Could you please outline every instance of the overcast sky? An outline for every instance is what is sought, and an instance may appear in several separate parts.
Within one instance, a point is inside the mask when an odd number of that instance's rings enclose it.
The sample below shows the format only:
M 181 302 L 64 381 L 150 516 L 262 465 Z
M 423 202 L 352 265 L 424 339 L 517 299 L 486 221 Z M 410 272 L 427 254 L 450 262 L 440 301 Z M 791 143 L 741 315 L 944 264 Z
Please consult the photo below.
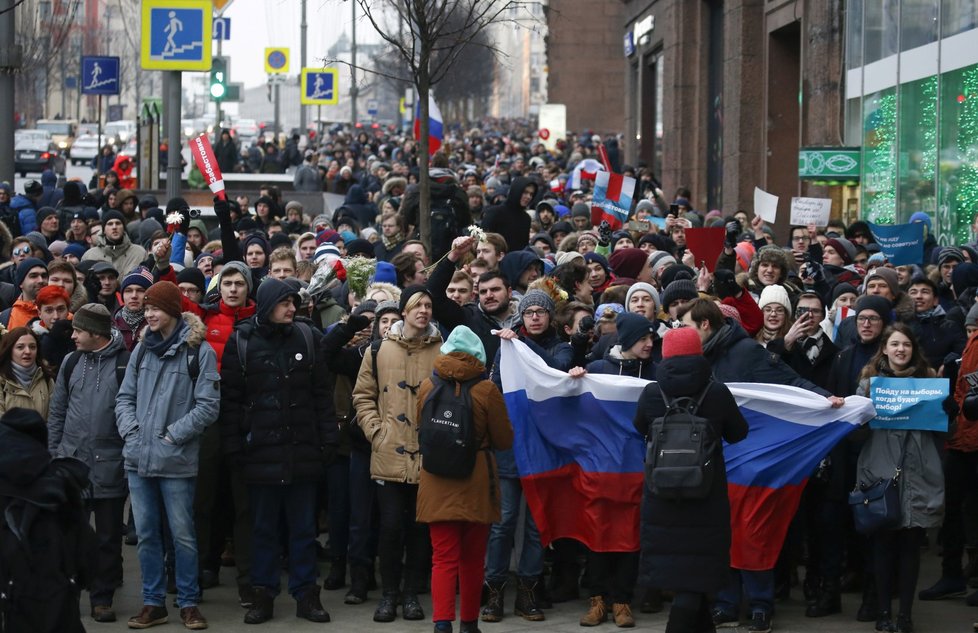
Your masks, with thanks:
M 231 18 L 231 40 L 223 42 L 222 54 L 231 57 L 231 81 L 243 82 L 246 88 L 265 84 L 267 79 L 264 67 L 264 48 L 269 47 L 288 47 L 290 51 L 290 75 L 298 75 L 300 68 L 300 42 L 301 0 L 233 0 L 224 12 L 224 16 Z M 315 66 L 317 59 L 325 56 L 327 48 L 335 42 L 343 32 L 350 33 L 352 16 L 351 0 L 307 0 L 307 66 Z M 379 39 L 368 22 L 360 15 L 357 26 L 357 39 L 361 42 L 375 42 Z

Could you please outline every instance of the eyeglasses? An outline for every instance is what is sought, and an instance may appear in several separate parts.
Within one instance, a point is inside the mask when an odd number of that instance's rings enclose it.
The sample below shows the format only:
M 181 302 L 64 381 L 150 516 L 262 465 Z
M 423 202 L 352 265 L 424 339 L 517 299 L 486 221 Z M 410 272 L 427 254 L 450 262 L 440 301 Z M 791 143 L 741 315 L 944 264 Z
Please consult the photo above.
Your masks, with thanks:
M 779 305 L 776 306 L 770 305 L 763 307 L 762 312 L 765 314 L 772 314 L 783 315 L 787 312 L 784 307 Z
M 529 309 L 522 312 L 523 317 L 537 317 L 541 318 L 549 314 L 548 310 L 540 309 Z
M 799 317 L 805 314 L 812 313 L 821 312 L 821 309 L 818 309 L 811 307 L 800 306 L 796 308 L 796 313 Z
M 31 246 L 25 246 L 16 248 L 12 249 L 12 254 L 16 256 L 30 254 L 31 250 Z
M 868 258 L 864 259 L 858 259 L 854 260 L 854 264 L 861 265 L 866 265 L 868 262 Z
M 793 242 L 810 242 L 810 237 L 808 236 L 794 236 L 792 239 Z
M 865 315 L 861 315 L 856 317 L 857 323 L 868 324 L 872 324 L 881 322 L 882 318 L 878 316 Z

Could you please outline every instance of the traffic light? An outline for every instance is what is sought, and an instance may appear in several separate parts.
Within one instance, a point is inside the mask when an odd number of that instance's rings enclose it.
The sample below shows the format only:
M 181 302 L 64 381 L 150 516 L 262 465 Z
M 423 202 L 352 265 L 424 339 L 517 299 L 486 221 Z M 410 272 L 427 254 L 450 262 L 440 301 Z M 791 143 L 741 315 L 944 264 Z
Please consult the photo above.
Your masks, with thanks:
M 210 73 L 210 94 L 212 99 L 216 101 L 220 101 L 226 96 L 228 80 L 226 59 L 215 57 L 212 60 L 212 65 Z

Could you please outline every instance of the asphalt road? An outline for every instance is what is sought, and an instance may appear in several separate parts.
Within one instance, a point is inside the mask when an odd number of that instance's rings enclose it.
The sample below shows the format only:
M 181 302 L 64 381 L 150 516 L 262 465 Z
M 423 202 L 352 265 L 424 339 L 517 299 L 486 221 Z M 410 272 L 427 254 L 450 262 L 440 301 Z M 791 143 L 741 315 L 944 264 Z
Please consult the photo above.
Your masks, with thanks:
M 206 592 L 200 608 L 209 621 L 211 630 L 232 631 L 286 631 L 293 632 L 321 630 L 355 633 L 379 631 L 390 633 L 419 633 L 433 630 L 430 621 L 410 622 L 400 620 L 387 624 L 374 623 L 371 618 L 380 592 L 371 592 L 368 603 L 357 606 L 346 605 L 341 602 L 346 590 L 322 593 L 323 603 L 333 616 L 330 624 L 315 624 L 295 618 L 295 602 L 284 593 L 277 598 L 275 617 L 260 627 L 243 625 L 244 610 L 238 605 L 233 567 L 221 570 L 221 585 Z M 843 597 L 843 614 L 817 619 L 804 618 L 804 602 L 799 588 L 793 588 L 791 599 L 778 603 L 772 630 L 780 632 L 873 632 L 874 624 L 857 622 L 854 617 L 861 596 L 847 593 Z M 978 608 L 967 607 L 962 598 L 939 602 L 915 602 L 914 613 L 916 630 L 921 633 L 970 633 L 974 622 L 978 621 Z M 545 622 L 529 623 L 512 614 L 514 591 L 506 593 L 508 614 L 501 623 L 479 625 L 483 633 L 512 633 L 517 631 L 582 632 L 578 620 L 586 610 L 586 601 L 558 604 L 555 609 L 546 612 L 547 618 Z M 138 566 L 135 547 L 124 546 L 125 583 L 116 594 L 115 607 L 120 620 L 113 624 L 97 624 L 88 617 L 88 596 L 82 596 L 83 622 L 88 631 L 126 630 L 126 620 L 137 612 L 141 604 Z M 939 576 L 940 564 L 936 552 L 932 549 L 924 551 L 920 587 L 928 586 Z M 667 618 L 667 611 L 652 615 L 636 613 L 637 630 L 664 632 Z M 169 606 L 170 623 L 153 630 L 167 631 L 181 628 L 178 609 Z M 430 617 L 430 596 L 421 596 L 426 615 Z M 601 631 L 617 630 L 610 622 L 595 629 Z M 738 629 L 722 629 L 743 633 L 747 631 L 746 624 Z M 283 576 L 283 588 L 288 581 Z M 325 575 L 325 564 L 320 569 Z

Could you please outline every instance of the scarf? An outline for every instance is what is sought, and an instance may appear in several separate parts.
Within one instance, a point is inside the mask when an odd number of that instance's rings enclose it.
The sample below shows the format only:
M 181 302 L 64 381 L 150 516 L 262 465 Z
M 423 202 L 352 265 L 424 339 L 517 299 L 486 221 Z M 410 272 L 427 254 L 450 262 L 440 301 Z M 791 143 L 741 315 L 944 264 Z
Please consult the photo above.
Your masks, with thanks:
M 125 307 L 122 307 L 120 314 L 132 333 L 137 334 L 144 321 L 144 311 L 132 311 Z
M 143 339 L 143 343 L 147 349 L 159 357 L 161 357 L 174 345 L 179 342 L 184 330 L 188 327 L 184 320 L 180 319 L 170 336 L 164 340 L 159 332 L 148 331 Z
M 28 391 L 32 383 L 37 370 L 37 366 L 36 363 L 27 369 L 14 362 L 10 362 L 10 366 L 12 374 L 25 391 Z
M 381 234 L 381 238 L 385 249 L 389 251 L 394 249 L 403 239 L 403 235 L 399 232 L 391 238 L 386 237 L 385 235 Z
M 777 338 L 781 338 L 778 331 L 772 330 L 767 329 L 769 328 L 762 328 L 758 335 L 759 338 L 757 340 L 765 347 L 773 340 Z

